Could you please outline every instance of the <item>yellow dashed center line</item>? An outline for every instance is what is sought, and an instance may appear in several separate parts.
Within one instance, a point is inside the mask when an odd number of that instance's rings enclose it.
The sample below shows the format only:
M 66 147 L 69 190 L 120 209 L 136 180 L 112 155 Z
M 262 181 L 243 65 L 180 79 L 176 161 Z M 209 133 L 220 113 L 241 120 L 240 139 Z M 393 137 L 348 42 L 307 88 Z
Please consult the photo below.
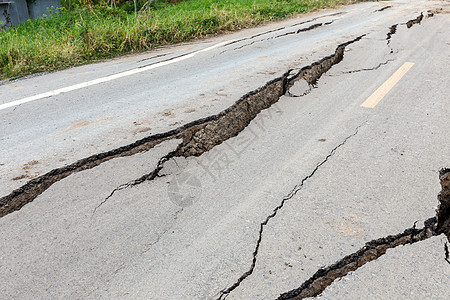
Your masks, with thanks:
M 359 106 L 367 108 L 374 108 L 385 96 L 400 80 L 409 70 L 415 63 L 410 62 L 406 62 L 387 80 L 369 97 Z

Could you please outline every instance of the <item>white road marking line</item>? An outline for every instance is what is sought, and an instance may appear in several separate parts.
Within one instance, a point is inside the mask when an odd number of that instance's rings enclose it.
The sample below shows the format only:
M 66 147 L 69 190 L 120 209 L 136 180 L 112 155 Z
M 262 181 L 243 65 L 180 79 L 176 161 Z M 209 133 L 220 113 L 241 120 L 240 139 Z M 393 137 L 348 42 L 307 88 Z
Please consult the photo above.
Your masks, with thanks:
M 231 41 L 225 41 L 217 44 L 195 52 L 188 54 L 169 60 L 164 61 L 150 65 L 145 67 L 141 67 L 100 78 L 85 82 L 51 91 L 28 97 L 13 101 L 8 103 L 0 104 L 0 110 L 1 110 L 16 106 L 41 99 L 50 97 L 65 93 L 79 89 L 106 82 L 135 74 L 158 68 L 164 66 L 179 62 L 193 57 L 199 53 L 205 52 L 224 45 Z

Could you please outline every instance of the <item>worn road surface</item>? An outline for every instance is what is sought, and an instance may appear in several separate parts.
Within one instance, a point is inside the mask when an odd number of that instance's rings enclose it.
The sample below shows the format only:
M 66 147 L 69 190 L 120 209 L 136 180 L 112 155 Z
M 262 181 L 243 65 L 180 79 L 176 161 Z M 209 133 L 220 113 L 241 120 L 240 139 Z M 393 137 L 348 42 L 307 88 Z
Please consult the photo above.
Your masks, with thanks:
M 446 233 L 433 230 L 440 189 L 439 170 L 450 166 L 450 17 L 450 1 L 416 1 L 369 2 L 318 12 L 256 28 L 58 72 L 0 84 L 0 299 L 277 299 L 300 299 L 313 296 L 324 299 L 447 299 L 450 294 L 450 263 Z

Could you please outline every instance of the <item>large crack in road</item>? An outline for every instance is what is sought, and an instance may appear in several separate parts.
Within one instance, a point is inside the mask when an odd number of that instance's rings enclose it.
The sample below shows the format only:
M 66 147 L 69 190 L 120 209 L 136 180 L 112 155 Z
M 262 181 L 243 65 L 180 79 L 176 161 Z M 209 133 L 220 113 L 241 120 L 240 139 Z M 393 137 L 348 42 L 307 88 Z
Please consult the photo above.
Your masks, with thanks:
M 397 30 L 398 24 L 393 24 L 389 29 L 389 33 L 388 31 L 386 39 L 387 43 L 388 48 L 389 47 L 391 55 L 394 51 L 390 44 L 392 36 L 395 34 L 396 34 Z
M 337 47 L 334 54 L 326 57 L 308 66 L 302 68 L 293 74 L 293 70 L 287 71 L 283 76 L 271 81 L 264 86 L 244 96 L 232 106 L 226 110 L 218 117 L 188 128 L 175 137 L 183 140 L 176 149 L 160 160 L 156 168 L 151 172 L 142 176 L 137 179 L 121 185 L 112 191 L 110 195 L 96 207 L 93 213 L 112 196 L 115 192 L 140 184 L 145 181 L 152 180 L 157 177 L 165 162 L 174 157 L 183 157 L 198 156 L 227 140 L 239 134 L 261 111 L 270 107 L 277 102 L 284 95 L 291 95 L 289 90 L 298 80 L 305 80 L 309 86 L 314 86 L 323 74 L 324 74 L 334 65 L 342 61 L 344 54 L 345 47 L 363 38 L 366 35 L 361 36 L 342 44 Z
M 270 107 L 289 91 L 296 81 L 303 79 L 310 85 L 316 84 L 320 77 L 334 65 L 342 61 L 344 54 L 345 47 L 361 39 L 366 35 L 361 35 L 338 46 L 333 54 L 302 68 L 294 74 L 289 70 L 279 77 L 270 81 L 260 88 L 244 95 L 230 107 L 215 115 L 194 121 L 178 128 L 167 132 L 153 135 L 137 141 L 129 145 L 85 158 L 67 166 L 55 169 L 41 176 L 34 179 L 0 199 L 0 217 L 21 209 L 25 205 L 29 203 L 55 183 L 74 173 L 93 168 L 111 159 L 131 155 L 148 150 L 161 143 L 170 139 L 181 139 L 182 141 L 177 149 L 160 159 L 156 169 L 141 177 L 116 189 L 119 190 L 156 178 L 165 161 L 173 157 L 182 156 L 180 157 L 198 156 L 227 140 L 239 134 L 261 111 Z
M 215 115 L 194 121 L 170 131 L 149 136 L 128 145 L 82 159 L 64 167 L 54 169 L 47 173 L 34 179 L 0 199 L 0 218 L 14 211 L 20 210 L 23 206 L 32 201 L 55 183 L 75 173 L 94 168 L 102 163 L 115 158 L 129 156 L 151 149 L 164 141 L 171 139 L 182 139 L 183 141 L 177 149 L 160 160 L 156 169 L 136 180 L 118 187 L 119 190 L 156 177 L 164 162 L 172 157 L 179 156 L 198 156 L 217 145 L 241 132 L 258 113 L 276 103 L 282 95 L 296 96 L 288 92 L 297 80 L 305 79 L 309 86 L 308 93 L 322 75 L 333 65 L 340 62 L 343 58 L 345 47 L 359 40 L 366 35 L 362 35 L 354 39 L 342 44 L 337 47 L 335 53 L 299 70 L 296 74 L 292 75 L 292 69 L 262 87 L 245 95 L 229 108 Z M 408 28 L 423 21 L 423 12 L 421 15 L 405 23 Z M 396 24 L 390 28 L 387 39 L 389 44 L 392 35 L 396 33 Z M 317 24 L 304 29 L 298 29 L 296 33 L 317 28 Z M 433 12 L 427 12 L 429 17 L 433 16 Z
M 322 292 L 337 279 L 346 276 L 349 272 L 354 271 L 367 263 L 375 260 L 386 253 L 388 249 L 394 248 L 402 245 L 411 244 L 422 241 L 434 236 L 445 234 L 450 242 L 450 169 L 440 169 L 440 181 L 442 189 L 438 196 L 439 205 L 436 216 L 425 221 L 423 228 L 417 229 L 415 225 L 396 235 L 392 235 L 367 242 L 364 247 L 340 260 L 334 264 L 325 268 L 321 268 L 298 288 L 288 292 L 281 294 L 278 300 L 297 300 L 317 296 Z M 444 246 L 445 258 L 448 262 L 448 249 L 447 242 Z

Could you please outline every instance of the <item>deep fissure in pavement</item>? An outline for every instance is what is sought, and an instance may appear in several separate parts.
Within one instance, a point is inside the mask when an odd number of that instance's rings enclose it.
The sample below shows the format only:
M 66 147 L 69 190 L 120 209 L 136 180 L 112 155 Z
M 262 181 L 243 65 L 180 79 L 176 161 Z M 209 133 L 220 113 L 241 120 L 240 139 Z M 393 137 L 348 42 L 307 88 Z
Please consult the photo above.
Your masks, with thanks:
M 268 83 L 263 87 L 245 95 L 232 106 L 219 114 L 197 120 L 167 132 L 153 135 L 142 139 L 128 145 L 82 159 L 64 167 L 54 169 L 47 173 L 34 179 L 0 199 L 0 218 L 14 211 L 18 210 L 41 194 L 52 185 L 72 174 L 93 168 L 109 160 L 120 157 L 130 156 L 150 149 L 166 140 L 183 137 L 182 148 L 177 149 L 173 156 L 182 156 L 199 155 L 225 140 L 223 132 L 217 136 L 211 135 L 211 128 L 217 129 L 217 120 L 222 119 L 226 114 L 230 113 L 236 117 L 241 117 L 242 115 L 232 110 L 241 103 L 250 100 L 252 96 L 265 94 L 273 100 L 273 95 L 276 101 L 291 88 L 297 78 L 304 78 L 312 87 L 318 79 L 333 64 L 341 62 L 345 46 L 361 39 L 364 35 L 337 47 L 335 54 L 302 69 L 294 76 L 289 75 L 291 70 Z M 236 123 L 228 122 L 235 127 L 230 130 L 227 138 L 234 136 L 244 128 L 256 116 L 254 112 L 249 111 L 252 117 L 242 123 L 239 118 Z M 422 20 L 423 14 L 405 24 L 411 24 L 408 28 Z M 275 102 L 268 101 L 269 105 L 265 101 L 258 112 L 269 107 Z M 146 180 L 157 177 L 157 170 L 153 175 L 145 175 Z M 201 147 L 192 144 L 202 139 Z M 201 136 L 212 138 L 206 142 Z M 227 128 L 219 128 L 220 131 L 227 131 Z M 185 143 L 187 137 L 192 143 Z M 241 128 L 238 132 L 233 132 L 236 128 Z M 267 90 L 275 88 L 273 93 Z M 236 126 L 239 122 L 245 126 Z M 394 32 L 389 35 L 388 41 Z M 210 125 L 207 129 L 205 124 Z M 427 15 L 432 16 L 433 12 Z
M 444 233 L 450 242 L 450 169 L 443 169 L 439 172 L 440 181 L 442 189 L 438 196 L 439 205 L 436 216 L 425 221 L 423 229 L 416 229 L 415 225 L 407 229 L 402 233 L 385 237 L 367 242 L 364 247 L 340 260 L 334 264 L 328 267 L 319 269 L 315 274 L 306 281 L 298 288 L 280 295 L 279 300 L 294 300 L 303 299 L 309 297 L 315 297 L 321 293 L 338 278 L 346 276 L 349 272 L 354 271 L 365 264 L 374 260 L 385 254 L 387 250 L 401 245 L 412 244 Z M 446 251 L 445 258 L 448 262 L 448 248 Z
M 101 164 L 114 158 L 129 156 L 141 152 L 148 150 L 174 135 L 179 130 L 175 130 L 164 133 L 153 135 L 149 137 L 139 140 L 129 145 L 121 147 L 116 149 L 91 156 L 77 161 L 67 166 L 51 170 L 51 171 L 28 182 L 24 185 L 5 196 L 0 199 L 0 218 L 14 211 L 19 210 L 25 205 L 33 200 L 55 183 L 63 179 L 72 174 L 93 168 Z
M 243 130 L 261 111 L 270 107 L 279 100 L 281 96 L 285 95 L 297 80 L 304 79 L 310 85 L 316 84 L 320 77 L 334 65 L 342 61 L 344 54 L 344 50 L 346 46 L 360 40 L 364 35 L 361 36 L 340 45 L 336 48 L 335 53 L 320 60 L 308 66 L 302 68 L 297 72 L 293 74 L 291 69 L 280 77 L 270 82 L 255 91 L 249 93 L 243 97 L 236 103 L 225 111 L 218 117 L 208 121 L 191 127 L 180 133 L 177 137 L 183 140 L 178 149 L 174 152 L 174 156 L 180 156 L 185 157 L 194 156 L 198 156 L 226 140 L 235 136 Z
M 309 297 L 313 297 L 318 295 L 335 280 L 348 274 L 349 272 L 354 271 L 366 263 L 374 260 L 386 253 L 387 249 L 396 247 L 400 245 L 410 244 L 423 240 L 432 236 L 431 227 L 425 227 L 422 229 L 409 228 L 402 233 L 394 236 L 389 236 L 366 243 L 364 247 L 352 254 L 345 257 L 336 263 L 328 267 L 319 269 L 314 275 L 302 284 L 299 288 L 283 294 L 277 300 L 298 299 L 303 299 Z M 429 221 L 434 223 L 435 219 Z
M 445 233 L 450 243 L 450 168 L 447 168 L 440 170 L 440 177 L 441 191 L 438 196 L 439 206 L 437 210 L 437 220 L 438 220 L 436 228 L 436 233 Z
M 335 64 L 339 63 L 343 58 L 345 46 L 360 40 L 365 34 L 340 45 L 336 48 L 335 53 L 301 69 L 293 75 L 291 69 L 281 76 L 268 82 L 264 86 L 246 94 L 230 107 L 217 114 L 191 122 L 168 132 L 153 135 L 137 141 L 133 143 L 113 150 L 90 156 L 67 166 L 55 169 L 26 183 L 26 184 L 0 199 L 0 218 L 14 211 L 20 210 L 23 206 L 32 201 L 55 183 L 75 173 L 93 168 L 114 158 L 129 156 L 141 152 L 146 151 L 163 142 L 172 139 L 181 139 L 182 141 L 176 150 L 170 153 L 161 159 L 156 169 L 129 184 L 124 184 L 128 187 L 156 177 L 164 162 L 172 157 L 179 156 L 185 157 L 198 156 L 228 139 L 237 135 L 264 109 L 268 108 L 275 103 L 292 87 L 296 80 L 303 79 L 311 85 L 315 84 L 319 78 Z
M 448 242 L 447 241 L 444 245 L 444 249 L 445 259 L 450 265 L 450 254 L 448 246 Z
M 393 6 L 388 5 L 388 6 L 383 7 L 375 11 L 375 12 L 379 12 L 383 11 L 392 7 Z
M 415 24 L 420 24 L 423 19 L 423 14 L 422 12 L 419 16 L 414 19 L 410 20 L 407 22 L 406 23 L 407 28 L 409 28 L 413 26 Z
M 297 80 L 305 80 L 309 86 L 315 85 L 321 76 L 329 70 L 334 65 L 342 61 L 344 53 L 345 47 L 350 44 L 360 40 L 364 35 L 360 36 L 337 47 L 334 54 L 326 57 L 308 66 L 302 68 L 298 71 L 294 73 L 290 70 L 278 78 L 269 82 L 264 86 L 243 96 L 240 100 L 213 119 L 197 124 L 186 129 L 174 137 L 182 140 L 177 149 L 166 156 L 163 161 L 160 160 L 156 169 L 140 178 L 121 185 L 112 191 L 109 196 L 102 201 L 95 209 L 93 213 L 111 197 L 116 192 L 142 183 L 147 180 L 152 180 L 157 177 L 160 170 L 162 169 L 164 162 L 174 157 L 183 157 L 198 156 L 227 140 L 239 134 L 262 110 L 270 107 L 279 100 L 282 95 L 290 95 L 289 90 Z
M 398 24 L 393 24 L 389 29 L 389 33 L 388 31 L 386 39 L 387 41 L 387 45 L 390 49 L 390 50 L 391 55 L 394 51 L 392 47 L 390 45 L 391 39 L 393 34 L 394 35 L 396 33 Z

